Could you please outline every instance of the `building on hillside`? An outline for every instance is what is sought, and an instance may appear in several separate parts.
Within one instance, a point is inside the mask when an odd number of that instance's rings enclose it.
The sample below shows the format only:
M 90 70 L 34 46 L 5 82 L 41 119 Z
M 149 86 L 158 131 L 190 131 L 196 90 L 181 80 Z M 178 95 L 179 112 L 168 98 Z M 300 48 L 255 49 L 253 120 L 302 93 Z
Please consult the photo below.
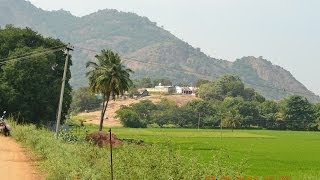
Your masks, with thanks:
M 195 94 L 195 92 L 196 88 L 194 87 L 184 87 L 176 86 L 176 93 L 179 94 Z
M 169 86 L 162 86 L 162 85 L 160 82 L 159 85 L 154 87 L 155 88 L 147 88 L 145 89 L 149 92 L 167 93 L 175 93 L 175 87 Z
M 149 92 L 145 89 L 139 89 L 138 92 L 137 96 L 140 97 L 142 97 L 149 96 Z

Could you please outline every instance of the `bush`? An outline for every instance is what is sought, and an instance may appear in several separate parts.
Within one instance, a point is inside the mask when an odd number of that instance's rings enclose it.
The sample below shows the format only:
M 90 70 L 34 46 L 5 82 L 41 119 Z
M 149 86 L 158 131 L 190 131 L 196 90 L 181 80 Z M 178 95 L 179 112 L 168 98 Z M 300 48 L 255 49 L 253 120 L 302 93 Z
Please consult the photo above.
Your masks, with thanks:
M 143 128 L 147 127 L 145 122 L 142 121 L 139 117 L 137 113 L 131 109 L 126 107 L 121 109 L 116 112 L 117 113 L 117 117 L 121 119 L 120 120 L 124 127 L 139 128 Z

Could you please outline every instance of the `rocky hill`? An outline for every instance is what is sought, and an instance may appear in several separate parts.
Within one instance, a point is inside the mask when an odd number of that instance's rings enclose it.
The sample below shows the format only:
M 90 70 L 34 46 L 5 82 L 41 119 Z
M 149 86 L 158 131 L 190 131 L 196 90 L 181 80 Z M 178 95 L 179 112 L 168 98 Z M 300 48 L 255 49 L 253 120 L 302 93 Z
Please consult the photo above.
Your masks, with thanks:
M 22 0 L 0 0 L 0 26 L 4 26 L 10 24 L 21 27 L 29 27 L 47 36 L 51 36 L 59 38 L 66 42 L 70 42 L 76 47 L 73 53 L 72 84 L 75 88 L 86 85 L 87 81 L 85 77 L 85 63 L 93 58 L 96 52 L 86 50 L 91 49 L 98 51 L 104 48 L 110 48 L 118 52 L 126 61 L 127 65 L 135 71 L 134 78 L 146 77 L 155 78 L 168 78 L 177 83 L 192 84 L 199 78 L 213 80 L 225 74 L 234 74 L 240 76 L 243 81 L 248 85 L 256 89 L 265 96 L 272 99 L 279 99 L 289 95 L 296 94 L 302 95 L 313 101 L 320 101 L 319 97 L 315 95 L 293 77 L 291 73 L 278 66 L 276 66 L 261 57 L 244 57 L 233 62 L 212 58 L 201 52 L 200 48 L 195 48 L 183 41 L 177 38 L 165 29 L 158 27 L 155 22 L 151 22 L 148 18 L 139 16 L 133 13 L 126 13 L 108 9 L 99 11 L 83 17 L 76 17 L 69 13 L 63 10 L 55 11 L 45 11 L 34 6 L 29 2 Z

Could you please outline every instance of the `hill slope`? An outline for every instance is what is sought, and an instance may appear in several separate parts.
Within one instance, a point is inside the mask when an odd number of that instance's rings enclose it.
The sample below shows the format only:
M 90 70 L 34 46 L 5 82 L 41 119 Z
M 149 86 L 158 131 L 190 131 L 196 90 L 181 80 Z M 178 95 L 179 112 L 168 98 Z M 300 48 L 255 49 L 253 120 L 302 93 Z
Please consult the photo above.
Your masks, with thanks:
M 248 57 L 244 57 L 234 62 L 231 62 L 210 57 L 203 53 L 199 48 L 195 48 L 179 39 L 167 31 L 145 17 L 141 17 L 133 13 L 126 13 L 115 10 L 102 10 L 83 17 L 76 17 L 67 12 L 62 10 L 56 11 L 45 11 L 34 6 L 29 2 L 22 0 L 0 0 L 0 26 L 4 26 L 7 24 L 12 24 L 23 27 L 27 26 L 32 28 L 45 35 L 56 37 L 75 45 L 75 51 L 73 54 L 73 64 L 72 71 L 73 77 L 71 82 L 74 87 L 78 87 L 86 85 L 87 81 L 85 77 L 85 63 L 93 58 L 96 53 L 84 49 L 90 49 L 99 50 L 105 48 L 110 48 L 118 52 L 126 59 L 127 65 L 137 72 L 133 75 L 137 78 L 143 77 L 158 78 L 169 78 L 175 82 L 191 84 L 200 78 L 213 80 L 225 74 L 232 74 L 239 75 L 247 85 L 255 88 L 268 98 L 277 99 L 293 94 L 303 95 L 312 101 L 320 101 L 319 97 L 315 95 L 293 77 L 291 73 L 278 66 L 274 66 L 268 61 L 262 58 Z

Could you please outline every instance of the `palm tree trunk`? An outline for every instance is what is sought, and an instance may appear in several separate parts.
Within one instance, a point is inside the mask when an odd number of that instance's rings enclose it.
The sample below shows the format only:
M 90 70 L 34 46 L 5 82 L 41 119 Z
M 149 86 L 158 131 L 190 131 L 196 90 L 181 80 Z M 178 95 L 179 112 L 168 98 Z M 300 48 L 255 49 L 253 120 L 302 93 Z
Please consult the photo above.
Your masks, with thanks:
M 102 131 L 103 127 L 104 118 L 108 104 L 109 98 L 110 98 L 110 94 L 106 94 L 104 95 L 103 96 L 103 104 L 101 114 L 100 122 L 99 131 Z

